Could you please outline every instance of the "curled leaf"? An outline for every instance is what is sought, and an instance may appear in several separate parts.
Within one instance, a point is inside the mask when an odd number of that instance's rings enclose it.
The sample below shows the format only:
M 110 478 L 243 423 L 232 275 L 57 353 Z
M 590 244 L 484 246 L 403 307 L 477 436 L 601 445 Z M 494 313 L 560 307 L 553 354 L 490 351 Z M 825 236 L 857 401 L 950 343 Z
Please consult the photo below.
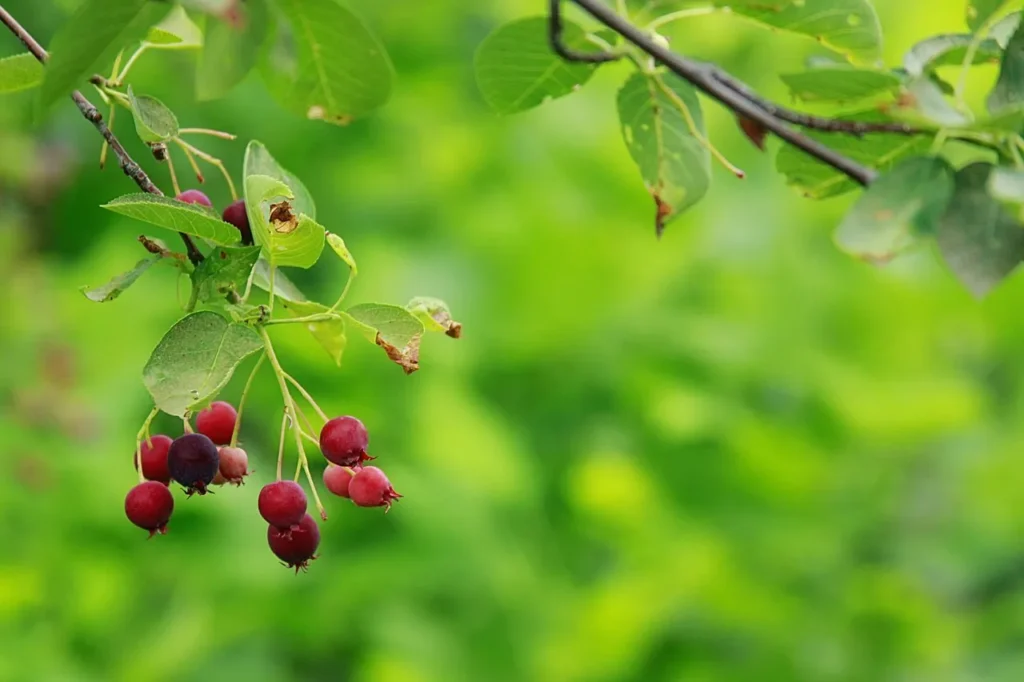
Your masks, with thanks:
M 406 305 L 407 309 L 422 322 L 426 330 L 442 332 L 452 338 L 461 338 L 462 324 L 453 320 L 447 303 L 440 299 L 429 297 L 415 297 Z

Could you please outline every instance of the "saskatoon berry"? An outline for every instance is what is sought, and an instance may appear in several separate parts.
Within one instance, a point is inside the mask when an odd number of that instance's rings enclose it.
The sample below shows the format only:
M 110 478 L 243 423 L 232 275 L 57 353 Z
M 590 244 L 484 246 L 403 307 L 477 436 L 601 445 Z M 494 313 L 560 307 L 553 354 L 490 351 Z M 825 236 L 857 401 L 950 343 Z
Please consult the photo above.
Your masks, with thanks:
M 242 485 L 244 477 L 249 474 L 247 453 L 243 449 L 224 446 L 219 449 L 219 470 L 217 475 L 214 480 L 214 483 L 218 483 L 217 478 L 221 479 L 220 483 L 229 482 L 239 486 Z
M 196 430 L 207 437 L 218 445 L 226 445 L 230 443 L 237 419 L 237 412 L 231 404 L 221 401 L 215 401 L 207 408 L 199 412 L 196 418 Z
M 141 443 L 141 451 L 142 473 L 147 480 L 160 482 L 168 486 L 171 478 L 167 463 L 168 451 L 172 443 L 172 439 L 165 435 L 156 435 Z M 138 469 L 138 461 L 135 461 L 136 469 Z
M 189 189 L 179 194 L 175 197 L 177 200 L 185 203 L 198 204 L 208 207 L 212 207 L 212 203 L 206 195 L 201 191 L 193 189 Z
M 189 495 L 195 492 L 205 495 L 207 486 L 212 482 L 219 469 L 219 456 L 217 447 L 207 436 L 197 433 L 183 435 L 172 442 L 168 455 L 168 468 L 173 479 L 185 487 Z
M 130 490 L 125 499 L 125 514 L 131 522 L 141 528 L 150 531 L 150 537 L 157 533 L 166 533 L 166 525 L 171 516 L 173 509 L 173 497 L 168 487 L 164 484 L 157 481 L 147 481 L 137 485 Z
M 244 199 L 239 199 L 226 207 L 222 214 L 222 219 L 226 222 L 231 224 L 239 230 L 244 245 L 251 245 L 254 243 L 251 229 L 246 210 Z
M 384 506 L 389 510 L 393 500 L 401 497 L 393 488 L 383 471 L 376 467 L 369 466 L 357 469 L 349 485 L 348 492 L 353 502 L 359 506 L 368 507 Z
M 271 525 L 286 533 L 288 529 L 298 524 L 306 513 L 307 503 L 306 494 L 298 483 L 292 481 L 284 480 L 268 484 L 261 489 L 258 499 L 258 506 L 261 516 Z
M 349 498 L 349 486 L 354 473 L 350 468 L 342 467 L 330 463 L 323 473 L 323 480 L 326 488 L 332 493 L 340 497 Z
M 320 539 L 320 531 L 314 519 L 308 514 L 304 514 L 296 526 L 285 532 L 271 524 L 268 528 L 268 544 L 275 555 L 290 567 L 295 567 L 296 573 L 301 569 L 306 569 L 310 560 L 316 559 L 314 555 L 318 547 Z
M 334 418 L 326 423 L 320 432 L 320 447 L 326 459 L 335 464 L 349 467 L 358 466 L 364 461 L 371 459 L 365 452 L 368 445 L 368 434 L 366 428 L 359 419 L 351 416 L 343 416 Z

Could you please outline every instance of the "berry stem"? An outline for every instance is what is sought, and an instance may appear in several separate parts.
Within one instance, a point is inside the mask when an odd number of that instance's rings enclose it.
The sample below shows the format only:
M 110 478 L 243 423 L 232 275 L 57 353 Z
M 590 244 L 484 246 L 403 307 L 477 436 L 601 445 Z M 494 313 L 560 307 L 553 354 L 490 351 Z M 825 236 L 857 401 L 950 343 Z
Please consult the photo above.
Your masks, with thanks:
M 136 450 L 135 457 L 140 483 L 145 482 L 145 478 L 143 472 L 141 457 L 141 448 L 143 441 L 150 445 L 150 424 L 159 412 L 159 408 L 154 407 L 144 421 L 136 437 Z
M 183 429 L 184 433 L 189 434 L 194 433 L 188 418 L 182 417 L 183 425 Z
M 311 395 L 296 379 L 286 372 L 284 374 L 284 378 L 295 386 L 295 387 L 321 418 L 326 423 L 329 419 L 324 411 L 320 407 Z
M 276 268 L 271 258 L 268 265 L 269 269 L 268 281 L 269 279 L 268 294 L 269 298 L 268 305 L 268 317 L 273 314 L 275 298 L 275 278 Z
M 176 195 L 181 195 L 181 190 L 178 181 L 173 162 L 172 156 L 169 149 L 167 151 L 166 159 L 168 166 L 173 190 Z
M 236 447 L 241 424 L 243 411 L 250 388 L 258 371 L 261 367 L 266 357 L 265 351 L 259 357 L 253 367 L 240 396 L 235 424 L 230 441 L 229 446 L 233 448 Z
M 236 188 L 230 175 L 223 163 L 220 159 L 213 156 L 184 141 L 179 136 L 173 141 L 185 150 L 216 167 L 224 177 L 230 190 L 232 201 L 238 200 Z
M 282 418 L 281 429 L 279 443 L 279 449 L 276 468 L 276 480 L 279 481 L 282 479 L 282 475 L 284 451 L 285 438 L 288 421 L 288 415 L 286 411 Z
M 227 132 L 204 128 L 180 128 L 178 132 L 181 134 L 194 134 L 207 135 L 227 140 L 235 140 L 237 136 Z
M 200 169 L 199 168 L 195 158 L 191 151 L 187 148 L 183 148 L 187 159 L 193 171 L 197 178 L 197 181 L 201 184 L 205 184 L 205 179 Z
M 149 47 L 149 43 L 143 42 L 132 55 L 125 64 L 120 73 L 114 80 L 113 85 L 119 87 L 123 84 L 124 79 L 127 77 L 128 73 L 138 58 L 142 56 Z
M 101 147 L 100 160 L 99 164 L 101 171 L 105 166 L 109 148 L 109 144 L 105 138 Z M 113 128 L 117 107 L 115 103 L 110 103 L 110 113 L 108 117 L 108 128 L 112 130 Z
M 280 318 L 268 320 L 264 324 L 268 325 L 283 324 L 310 323 L 341 319 L 337 313 L 320 313 L 294 318 Z

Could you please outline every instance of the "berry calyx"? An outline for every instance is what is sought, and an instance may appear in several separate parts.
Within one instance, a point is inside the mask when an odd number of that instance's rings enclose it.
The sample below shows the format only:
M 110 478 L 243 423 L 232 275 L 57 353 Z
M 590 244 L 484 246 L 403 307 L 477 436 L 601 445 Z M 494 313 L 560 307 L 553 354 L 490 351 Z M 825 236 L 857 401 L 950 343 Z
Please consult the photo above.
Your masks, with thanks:
M 251 246 L 254 242 L 250 224 L 245 205 L 244 199 L 239 199 L 226 207 L 222 213 L 222 219 L 226 222 L 236 227 L 240 231 L 242 244 Z
M 162 534 L 166 533 L 166 526 L 173 512 L 173 497 L 168 487 L 159 481 L 146 481 L 135 486 L 128 493 L 125 499 L 125 512 L 128 519 L 137 526 L 150 532 L 150 537 L 157 533 Z
M 199 412 L 196 417 L 196 430 L 207 437 L 218 445 L 226 445 L 230 443 L 235 428 L 237 417 L 237 412 L 231 404 L 223 401 L 215 401 L 207 408 Z
M 320 434 L 320 448 L 326 459 L 336 465 L 352 467 L 359 466 L 362 462 L 373 459 L 366 454 L 366 449 L 368 445 L 368 434 L 366 428 L 360 420 L 351 416 L 341 416 L 330 420 L 323 427 Z
M 284 480 L 274 482 L 266 485 L 261 489 L 258 499 L 258 506 L 261 516 L 272 526 L 278 528 L 283 534 L 300 523 L 306 514 L 307 504 L 306 494 L 299 484 L 292 481 Z
M 366 507 L 384 506 L 388 511 L 393 501 L 401 497 L 393 488 L 383 471 L 376 467 L 368 466 L 357 469 L 348 487 L 349 496 L 356 505 Z
M 148 481 L 157 481 L 169 486 L 171 478 L 167 462 L 169 449 L 173 441 L 168 435 L 156 435 L 140 443 L 142 468 L 142 474 Z M 138 467 L 137 459 L 134 463 L 137 471 Z
M 349 487 L 352 479 L 355 472 L 350 468 L 338 466 L 334 464 L 329 464 L 323 474 L 323 480 L 326 488 L 335 495 L 346 498 L 350 498 Z
M 174 440 L 168 452 L 168 467 L 172 478 L 184 487 L 189 495 L 194 493 L 205 494 L 208 486 L 213 480 L 219 469 L 219 456 L 217 447 L 209 437 L 199 433 L 193 433 L 184 435 Z
M 286 532 L 272 525 L 268 526 L 268 543 L 273 553 L 290 567 L 294 567 L 296 572 L 307 569 L 309 561 L 313 560 L 320 541 L 320 531 L 313 517 L 308 514 L 304 514 L 296 525 Z
M 194 189 L 189 189 L 178 194 L 175 199 L 184 203 L 197 204 L 212 208 L 212 203 L 208 197 L 202 191 Z
M 242 448 L 224 446 L 219 449 L 219 470 L 217 476 L 215 476 L 214 483 L 216 483 L 219 476 L 223 482 L 233 483 L 237 486 L 243 485 L 243 478 L 249 474 L 247 453 Z

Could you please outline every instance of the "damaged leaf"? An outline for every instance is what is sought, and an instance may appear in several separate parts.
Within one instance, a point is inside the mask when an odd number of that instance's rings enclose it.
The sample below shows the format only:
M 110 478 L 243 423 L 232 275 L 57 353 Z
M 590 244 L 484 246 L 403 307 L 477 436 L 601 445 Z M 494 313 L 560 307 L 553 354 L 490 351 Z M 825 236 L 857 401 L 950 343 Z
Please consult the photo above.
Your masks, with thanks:
M 429 297 L 416 297 L 409 302 L 405 308 L 420 320 L 426 331 L 444 332 L 449 337 L 457 339 L 461 337 L 462 329 L 461 323 L 453 320 L 447 303 L 440 299 Z
M 424 328 L 422 322 L 408 310 L 396 305 L 371 303 L 358 305 L 349 309 L 344 314 L 348 321 L 369 341 L 382 348 L 387 356 L 404 370 L 407 375 L 419 370 L 419 348 Z

